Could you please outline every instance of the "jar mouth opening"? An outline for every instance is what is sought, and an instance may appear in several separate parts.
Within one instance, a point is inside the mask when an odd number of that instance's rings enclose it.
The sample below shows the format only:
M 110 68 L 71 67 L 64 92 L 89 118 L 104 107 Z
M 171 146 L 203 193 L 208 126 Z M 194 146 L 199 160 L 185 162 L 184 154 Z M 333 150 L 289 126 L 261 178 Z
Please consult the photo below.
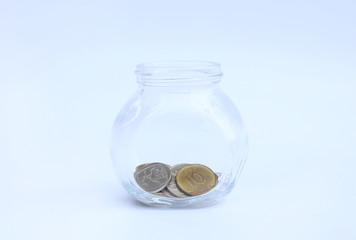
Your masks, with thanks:
M 165 62 L 155 62 L 145 63 L 137 65 L 135 72 L 137 76 L 137 82 L 142 84 L 149 85 L 194 85 L 199 85 L 209 83 L 219 82 L 222 75 L 221 68 L 220 64 L 214 62 L 204 61 L 167 61 Z

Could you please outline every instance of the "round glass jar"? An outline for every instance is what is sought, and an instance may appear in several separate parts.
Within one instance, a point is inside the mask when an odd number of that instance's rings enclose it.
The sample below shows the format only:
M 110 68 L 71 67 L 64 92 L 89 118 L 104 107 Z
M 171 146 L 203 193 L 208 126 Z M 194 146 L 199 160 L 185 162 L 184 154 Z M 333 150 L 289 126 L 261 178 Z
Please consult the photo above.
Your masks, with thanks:
M 114 123 L 112 131 L 112 157 L 117 176 L 129 194 L 139 201 L 149 205 L 173 207 L 200 207 L 215 203 L 229 193 L 233 188 L 245 162 L 248 150 L 247 135 L 240 114 L 232 102 L 221 90 L 219 86 L 222 74 L 220 65 L 216 63 L 192 61 L 193 62 L 159 62 L 142 64 L 138 65 L 136 70 L 138 89 L 121 110 Z M 176 197 L 172 195 L 167 196 L 167 189 L 148 190 L 144 188 L 137 176 L 140 169 L 147 167 L 149 163 L 163 163 L 168 169 L 179 164 L 193 164 L 205 167 L 216 175 L 214 186 L 210 186 L 209 190 L 201 194 L 192 194 L 182 187 L 182 183 L 176 182 L 178 190 L 184 193 L 186 197 Z M 196 176 L 189 180 L 193 186 L 201 184 L 209 180 L 198 172 L 193 172 Z M 170 181 L 176 177 L 173 173 L 170 177 Z

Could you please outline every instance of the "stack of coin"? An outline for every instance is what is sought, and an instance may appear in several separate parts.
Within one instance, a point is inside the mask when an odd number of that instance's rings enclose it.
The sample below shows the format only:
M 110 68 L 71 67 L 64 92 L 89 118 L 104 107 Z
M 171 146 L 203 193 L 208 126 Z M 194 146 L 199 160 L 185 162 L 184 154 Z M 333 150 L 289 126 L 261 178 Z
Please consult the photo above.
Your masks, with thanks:
M 206 166 L 199 164 L 178 164 L 172 167 L 166 164 L 156 162 L 158 163 L 150 163 L 142 164 L 136 167 L 136 171 L 134 174 L 135 179 L 139 186 L 146 191 L 157 195 L 161 195 L 169 197 L 177 198 L 177 197 L 181 198 L 195 196 L 203 194 L 215 187 L 218 182 L 218 174 L 214 173 L 211 169 Z

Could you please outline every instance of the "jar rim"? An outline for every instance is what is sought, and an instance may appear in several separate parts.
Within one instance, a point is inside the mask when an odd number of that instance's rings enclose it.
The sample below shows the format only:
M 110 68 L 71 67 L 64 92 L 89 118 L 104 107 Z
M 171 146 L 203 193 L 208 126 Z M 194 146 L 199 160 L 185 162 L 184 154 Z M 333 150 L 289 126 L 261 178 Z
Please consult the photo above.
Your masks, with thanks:
M 136 66 L 137 82 L 142 84 L 149 85 L 185 85 L 190 84 L 199 85 L 209 83 L 219 82 L 222 75 L 221 68 L 220 64 L 215 62 L 205 61 L 163 61 L 161 62 L 155 62 L 143 63 Z

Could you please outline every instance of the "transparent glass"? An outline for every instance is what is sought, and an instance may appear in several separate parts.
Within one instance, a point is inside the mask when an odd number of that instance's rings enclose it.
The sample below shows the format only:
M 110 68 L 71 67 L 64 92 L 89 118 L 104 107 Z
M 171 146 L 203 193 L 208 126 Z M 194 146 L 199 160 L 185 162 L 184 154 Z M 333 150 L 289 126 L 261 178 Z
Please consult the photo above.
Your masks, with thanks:
M 173 207 L 198 207 L 210 205 L 225 197 L 233 188 L 245 162 L 248 150 L 247 135 L 240 114 L 230 99 L 221 91 L 219 84 L 222 74 L 220 64 L 209 62 L 158 62 L 138 65 L 136 71 L 138 86 L 137 90 L 124 106 L 115 120 L 112 131 L 112 157 L 117 176 L 129 194 L 139 201 L 149 205 Z M 137 183 L 134 176 L 137 165 L 158 162 L 172 166 L 183 163 L 194 164 L 202 164 L 210 168 L 219 176 L 218 181 L 214 188 L 202 195 L 180 198 L 176 198 L 150 193 L 142 189 Z

